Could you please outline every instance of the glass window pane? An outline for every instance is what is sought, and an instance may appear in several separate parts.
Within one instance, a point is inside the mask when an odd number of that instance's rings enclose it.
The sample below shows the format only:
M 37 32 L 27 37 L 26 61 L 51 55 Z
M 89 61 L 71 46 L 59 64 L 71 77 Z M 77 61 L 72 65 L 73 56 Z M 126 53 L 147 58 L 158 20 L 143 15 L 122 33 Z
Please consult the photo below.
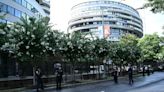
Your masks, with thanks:
M 22 12 L 22 16 L 23 18 L 27 18 L 27 14 Z
M 33 7 L 32 6 L 31 10 L 33 13 L 37 13 L 38 11 Z
M 24 0 L 22 0 L 22 5 L 25 7 L 27 7 L 27 2 Z
M 0 12 L 6 12 L 7 10 L 7 5 L 6 5 L 2 3 L 0 3 Z
M 17 3 L 22 4 L 22 0 L 15 0 Z
M 15 16 L 20 18 L 21 16 L 21 11 L 15 9 Z
M 30 11 L 32 6 L 29 4 L 29 3 L 27 3 L 27 7 Z
M 7 12 L 12 15 L 14 15 L 14 8 L 13 8 L 9 6 L 7 8 Z

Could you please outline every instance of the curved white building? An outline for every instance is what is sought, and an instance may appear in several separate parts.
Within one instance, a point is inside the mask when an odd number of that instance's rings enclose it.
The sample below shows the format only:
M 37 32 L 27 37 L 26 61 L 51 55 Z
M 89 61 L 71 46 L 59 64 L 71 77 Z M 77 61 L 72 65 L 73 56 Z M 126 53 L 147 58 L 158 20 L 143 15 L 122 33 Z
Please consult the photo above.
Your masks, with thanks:
M 140 17 L 138 12 L 133 8 L 129 6 L 128 5 L 113 1 L 107 0 L 98 0 L 94 1 L 90 1 L 81 3 L 76 5 L 72 7 L 71 12 L 72 19 L 69 21 L 69 32 L 77 31 L 86 32 L 90 32 L 88 31 L 94 32 L 96 36 L 99 36 L 101 32 L 99 30 L 102 26 L 103 30 L 105 30 L 103 26 L 107 26 L 108 27 L 110 36 L 108 36 L 108 39 L 113 40 L 119 40 L 120 36 L 123 34 L 130 33 L 135 35 L 139 37 L 142 37 L 143 35 L 143 28 L 142 21 Z
M 49 2 L 47 2 L 43 0 L 0 0 L 0 15 L 6 14 L 5 19 L 1 20 L 3 19 L 0 19 L 0 22 L 11 22 L 20 21 L 18 20 L 22 17 L 34 17 L 38 18 L 48 16 L 49 18 L 50 10 L 50 6 Z

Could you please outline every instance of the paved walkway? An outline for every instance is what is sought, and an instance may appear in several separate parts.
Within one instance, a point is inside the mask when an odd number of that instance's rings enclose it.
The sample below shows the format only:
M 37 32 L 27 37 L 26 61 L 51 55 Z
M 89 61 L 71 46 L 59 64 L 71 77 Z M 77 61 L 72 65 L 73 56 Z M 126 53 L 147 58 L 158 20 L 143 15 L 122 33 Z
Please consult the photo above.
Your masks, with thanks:
M 143 87 L 145 87 L 154 83 L 164 80 L 164 73 L 162 72 L 154 72 L 156 73 L 149 75 L 151 76 L 146 76 L 142 77 L 144 76 L 136 77 L 134 79 L 134 83 L 133 87 L 130 87 L 136 89 Z M 105 82 L 103 83 L 107 82 L 105 83 L 110 83 L 110 86 L 117 86 L 113 84 L 113 81 L 109 80 L 100 80 L 98 81 L 90 81 L 86 83 L 72 84 L 68 84 L 63 86 L 64 90 L 67 90 L 67 88 L 72 88 L 72 89 L 76 87 L 79 87 L 79 85 L 86 85 L 86 86 L 90 84 L 99 84 Z M 35 89 L 30 89 L 20 88 L 18 89 L 12 90 L 0 91 L 1 92 L 35 92 Z M 127 85 L 128 83 L 128 78 L 126 77 L 121 77 L 123 78 L 119 78 L 120 84 L 123 85 Z M 51 85 L 53 86 L 47 87 L 45 89 L 46 92 L 48 91 L 51 91 L 56 92 L 55 89 L 55 85 Z M 62 92 L 66 92 L 68 91 L 64 91 Z

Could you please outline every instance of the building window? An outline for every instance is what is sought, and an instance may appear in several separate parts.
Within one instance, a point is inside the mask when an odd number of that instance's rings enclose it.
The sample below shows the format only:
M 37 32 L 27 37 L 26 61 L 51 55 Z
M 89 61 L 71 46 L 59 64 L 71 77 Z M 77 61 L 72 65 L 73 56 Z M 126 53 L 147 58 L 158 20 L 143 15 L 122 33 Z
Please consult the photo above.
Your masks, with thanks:
M 22 0 L 22 5 L 25 7 L 27 7 L 27 2 L 24 0 Z
M 7 8 L 7 13 L 12 14 L 10 15 L 14 15 L 14 8 L 13 8 L 9 6 Z
M 31 4 L 27 3 L 27 9 L 31 10 L 32 7 Z
M 38 13 L 38 11 L 33 7 L 32 6 L 31 11 L 34 13 Z
M 0 3 L 0 12 L 7 12 L 7 5 L 6 5 L 2 3 Z
M 94 22 L 92 23 L 96 25 L 97 23 L 98 22 Z M 88 22 L 87 23 L 88 25 Z
M 16 0 L 14 1 L 20 4 L 22 4 L 22 0 Z
M 21 16 L 21 11 L 15 9 L 15 16 L 20 18 Z
M 22 12 L 22 16 L 23 18 L 27 18 L 27 14 Z

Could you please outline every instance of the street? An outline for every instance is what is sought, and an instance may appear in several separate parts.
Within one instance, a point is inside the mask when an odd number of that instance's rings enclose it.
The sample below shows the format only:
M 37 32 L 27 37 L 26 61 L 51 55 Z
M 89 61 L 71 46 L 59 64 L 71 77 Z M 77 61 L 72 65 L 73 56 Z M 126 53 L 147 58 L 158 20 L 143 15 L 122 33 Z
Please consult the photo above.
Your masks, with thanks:
M 119 79 L 119 83 L 118 84 L 114 84 L 113 81 L 109 81 L 96 84 L 91 84 L 79 86 L 75 87 L 65 88 L 61 90 L 57 91 L 54 89 L 56 88 L 52 89 L 51 89 L 45 92 L 164 92 L 164 87 L 163 89 L 164 83 L 164 73 L 162 72 L 157 72 L 153 74 L 152 74 L 149 76 L 144 76 L 146 77 L 141 76 L 134 79 L 134 83 L 133 85 L 129 85 L 128 82 L 128 78 L 125 78 L 121 80 L 122 79 Z
M 163 89 L 164 85 L 164 80 L 162 81 L 160 81 L 156 83 L 151 84 L 145 87 L 137 88 L 126 92 L 164 92 L 164 87 Z

